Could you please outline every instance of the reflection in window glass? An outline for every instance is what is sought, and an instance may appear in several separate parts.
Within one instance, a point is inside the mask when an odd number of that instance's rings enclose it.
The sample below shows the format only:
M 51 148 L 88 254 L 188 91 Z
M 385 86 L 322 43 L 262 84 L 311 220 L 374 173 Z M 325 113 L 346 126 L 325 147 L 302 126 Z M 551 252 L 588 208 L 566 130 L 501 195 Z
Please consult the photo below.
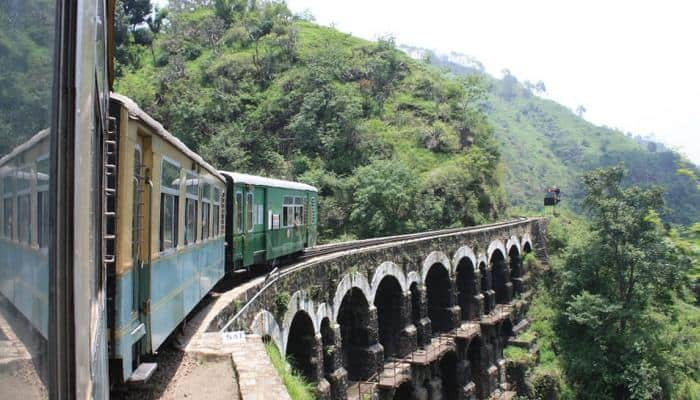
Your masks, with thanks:
M 237 232 L 242 234 L 243 230 L 243 224 L 242 207 L 243 209 L 242 193 L 237 191 L 236 196 L 236 200 L 235 204 L 236 212 L 236 216 Z
M 31 244 L 31 228 L 32 224 L 31 217 L 31 201 L 30 194 L 26 194 L 18 196 L 18 209 L 17 213 L 18 227 L 18 240 L 23 243 L 27 244 Z
M 161 165 L 161 188 L 160 243 L 160 251 L 165 251 L 177 247 L 178 225 L 178 216 L 180 173 L 179 166 L 175 165 L 167 160 L 163 159 Z
M 253 229 L 253 194 L 251 193 L 247 193 L 246 198 L 246 227 L 248 231 L 252 231 Z
M 48 212 L 55 212 L 48 204 L 51 159 L 49 155 L 52 136 L 50 118 L 54 105 L 54 39 L 56 2 L 40 0 L 0 0 L 0 152 L 0 172 L 3 176 L 1 200 L 2 212 L 0 260 L 12 260 L 11 269 L 0 263 L 0 293 L 6 301 L 0 303 L 0 345 L 13 351 L 0 351 L 0 398 L 20 397 L 26 400 L 48 397 L 50 391 L 46 388 L 48 364 L 50 300 L 54 287 L 50 287 L 48 251 L 29 246 L 33 241 L 41 247 L 49 247 L 50 217 Z

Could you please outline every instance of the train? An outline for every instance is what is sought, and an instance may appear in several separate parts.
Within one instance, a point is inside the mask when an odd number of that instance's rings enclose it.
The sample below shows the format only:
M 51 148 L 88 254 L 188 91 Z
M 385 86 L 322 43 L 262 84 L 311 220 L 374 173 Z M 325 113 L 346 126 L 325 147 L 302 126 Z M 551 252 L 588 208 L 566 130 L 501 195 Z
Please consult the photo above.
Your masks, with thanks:
M 110 331 L 112 381 L 117 383 L 146 379 L 155 367 L 152 363 L 142 361 L 143 356 L 151 354 L 158 348 L 218 281 L 228 273 L 258 265 L 272 264 L 278 259 L 296 254 L 315 244 L 317 237 L 317 189 L 307 184 L 239 173 L 217 170 L 185 145 L 126 96 L 112 93 L 110 97 L 110 115 L 115 119 L 118 162 L 113 168 L 116 172 L 116 238 L 114 265 L 108 265 L 107 277 L 108 293 L 108 324 Z
M 112 92 L 114 0 L 80 0 L 74 1 L 10 0 L 0 3 L 0 17 L 9 22 L 0 27 L 4 89 L 0 94 L 0 343 L 8 340 L 17 352 L 0 352 L 0 398 L 77 398 L 108 399 L 113 385 L 147 380 L 157 366 L 147 361 L 223 276 L 260 265 L 269 265 L 284 257 L 292 257 L 318 242 L 318 190 L 308 184 L 218 170 L 190 149 L 129 98 Z

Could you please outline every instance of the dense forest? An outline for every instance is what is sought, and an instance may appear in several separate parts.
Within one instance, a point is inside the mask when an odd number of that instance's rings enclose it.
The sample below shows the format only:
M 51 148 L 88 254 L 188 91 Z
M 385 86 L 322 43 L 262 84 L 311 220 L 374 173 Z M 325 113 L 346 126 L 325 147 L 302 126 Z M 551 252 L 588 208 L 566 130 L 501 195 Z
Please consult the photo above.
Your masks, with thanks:
M 540 355 L 534 359 L 507 348 L 509 358 L 529 365 L 528 397 L 576 399 L 697 399 L 700 392 L 700 284 L 700 195 L 696 167 L 661 145 L 639 140 L 612 129 L 592 125 L 571 110 L 539 96 L 546 89 L 543 83 L 520 82 L 506 71 L 502 80 L 488 76 L 476 62 L 466 66 L 432 54 L 414 58 L 397 48 L 391 37 L 370 43 L 292 14 L 282 2 L 237 0 L 170 0 L 168 9 L 152 12 L 149 0 L 123 0 L 117 3 L 116 90 L 133 98 L 180 139 L 219 168 L 303 181 L 320 187 L 320 223 L 325 241 L 475 224 L 506 217 L 508 212 L 539 212 L 544 187 L 560 185 L 569 206 L 559 218 L 551 218 L 548 231 L 548 264 L 526 259 L 539 283 L 529 314 L 533 322 L 527 334 L 536 336 Z
M 659 143 L 603 126 L 595 126 L 584 119 L 585 106 L 573 111 L 543 96 L 547 90 L 544 82 L 519 81 L 509 70 L 503 70 L 501 80 L 487 74 L 482 64 L 470 57 L 459 54 L 442 55 L 429 50 L 407 46 L 401 47 L 413 56 L 440 67 L 458 76 L 477 76 L 484 82 L 489 92 L 482 106 L 498 140 L 505 168 L 505 184 L 511 206 L 529 211 L 541 210 L 542 192 L 547 186 L 558 186 L 563 190 L 565 203 L 580 213 L 583 209 L 581 200 L 584 196 L 581 178 L 584 172 L 595 168 L 623 163 L 628 171 L 624 181 L 625 185 L 661 185 L 665 190 L 666 209 L 661 213 L 664 221 L 687 225 L 700 220 L 700 191 L 689 177 L 676 173 L 681 166 L 699 171 L 679 154 Z

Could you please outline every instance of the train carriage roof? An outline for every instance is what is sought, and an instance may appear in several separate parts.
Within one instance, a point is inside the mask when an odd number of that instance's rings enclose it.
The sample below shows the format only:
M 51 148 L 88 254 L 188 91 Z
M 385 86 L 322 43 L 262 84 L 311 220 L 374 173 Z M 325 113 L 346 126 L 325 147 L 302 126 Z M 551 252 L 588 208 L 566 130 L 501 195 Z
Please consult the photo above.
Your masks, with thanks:
M 118 102 L 127 109 L 130 118 L 137 119 L 141 121 L 156 132 L 159 137 L 171 144 L 191 159 L 222 181 L 226 180 L 213 166 L 208 163 L 199 155 L 190 149 L 176 137 L 170 133 L 157 121 L 140 108 L 134 101 L 127 97 L 117 93 L 111 92 L 109 97 L 113 100 Z
M 259 186 L 264 186 L 281 188 L 307 191 L 318 192 L 317 188 L 310 185 L 298 182 L 277 179 L 239 173 L 224 171 L 218 171 L 223 175 L 229 176 L 236 183 L 241 183 Z

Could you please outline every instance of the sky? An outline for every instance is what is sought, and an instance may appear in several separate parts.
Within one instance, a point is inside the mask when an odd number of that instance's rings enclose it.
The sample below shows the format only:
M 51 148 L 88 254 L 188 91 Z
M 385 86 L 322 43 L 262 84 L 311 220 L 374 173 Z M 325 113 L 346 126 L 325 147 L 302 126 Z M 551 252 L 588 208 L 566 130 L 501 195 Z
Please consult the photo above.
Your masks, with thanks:
M 644 1 L 608 0 L 569 1 L 439 0 L 422 1 L 366 0 L 287 0 L 289 7 L 295 13 L 310 12 L 317 22 L 371 40 L 391 34 L 397 43 L 432 49 L 442 53 L 457 52 L 473 56 L 484 64 L 488 72 L 498 77 L 506 67 L 520 80 L 545 81 L 547 96 L 573 109 L 582 104 L 587 110 L 584 117 L 591 122 L 644 136 L 653 134 L 656 139 L 683 153 L 700 165 L 700 3 L 689 0 Z

